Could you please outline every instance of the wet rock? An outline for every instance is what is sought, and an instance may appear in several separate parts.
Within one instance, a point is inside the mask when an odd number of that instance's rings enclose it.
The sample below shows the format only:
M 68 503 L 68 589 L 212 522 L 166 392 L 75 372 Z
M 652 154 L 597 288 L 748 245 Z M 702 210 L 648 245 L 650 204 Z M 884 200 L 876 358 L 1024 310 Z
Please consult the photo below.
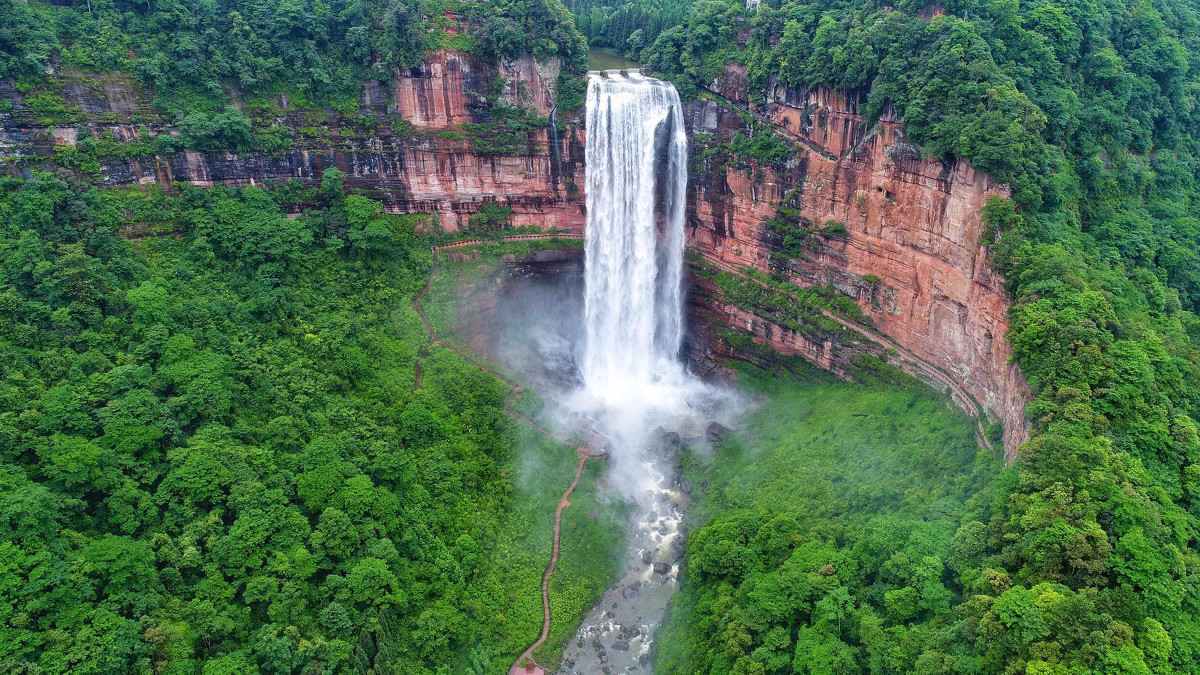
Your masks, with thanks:
M 640 580 L 626 586 L 622 590 L 622 596 L 627 599 L 634 597 L 640 594 L 642 582 Z
M 718 422 L 714 421 L 709 424 L 706 430 L 705 437 L 710 442 L 720 442 L 729 430 L 728 428 Z
M 659 514 L 655 511 L 650 511 L 646 519 L 651 522 L 658 520 Z
M 658 439 L 659 443 L 662 448 L 669 451 L 678 449 L 683 446 L 683 441 L 681 436 L 677 432 L 664 430 L 666 429 L 659 428 Z
M 659 561 L 654 563 L 653 568 L 656 573 L 664 575 L 670 571 L 670 565 L 666 562 Z
M 612 648 L 615 650 L 624 651 L 628 651 L 630 648 L 630 643 L 626 640 L 621 640 L 615 641 Z
M 682 479 L 679 484 L 680 491 L 686 494 L 691 494 L 693 487 L 691 483 L 686 479 Z
M 652 553 L 648 550 L 643 550 L 641 557 L 642 562 L 647 565 L 652 563 Z

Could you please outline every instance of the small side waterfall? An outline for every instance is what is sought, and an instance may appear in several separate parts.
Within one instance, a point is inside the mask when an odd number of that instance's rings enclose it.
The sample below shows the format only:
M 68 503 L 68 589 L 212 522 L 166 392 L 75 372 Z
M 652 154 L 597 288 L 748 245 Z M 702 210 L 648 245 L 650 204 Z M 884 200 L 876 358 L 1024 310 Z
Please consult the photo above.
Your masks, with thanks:
M 550 109 L 548 128 L 550 140 L 549 152 L 551 159 L 551 174 L 552 184 L 556 192 L 562 179 L 561 152 L 561 148 L 559 144 L 557 122 L 557 105 Z
M 678 358 L 683 332 L 681 285 L 684 205 L 687 179 L 687 144 L 679 96 L 672 84 L 636 75 L 625 77 L 590 77 L 587 98 L 587 208 L 585 294 L 586 350 L 581 370 L 587 387 L 603 399 L 629 395 L 645 385 L 681 373 Z

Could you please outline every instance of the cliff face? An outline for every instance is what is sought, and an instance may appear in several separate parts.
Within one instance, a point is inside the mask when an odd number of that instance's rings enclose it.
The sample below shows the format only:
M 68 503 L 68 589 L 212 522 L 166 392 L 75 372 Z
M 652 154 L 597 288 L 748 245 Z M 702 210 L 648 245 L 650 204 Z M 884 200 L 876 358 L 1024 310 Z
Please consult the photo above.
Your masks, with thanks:
M 1027 433 L 1023 410 L 1029 394 L 1005 340 L 1007 300 L 981 243 L 980 209 L 988 197 L 1005 191 L 966 165 L 922 158 L 918 149 L 905 143 L 900 126 L 888 110 L 873 130 L 863 124 L 854 93 L 771 86 L 756 113 L 782 131 L 796 151 L 792 161 L 769 166 L 716 153 L 692 168 L 688 204 L 688 245 L 709 267 L 733 271 L 747 266 L 799 286 L 832 286 L 859 303 L 874 329 L 864 333 L 856 326 L 811 335 L 727 301 L 710 278 L 693 278 L 690 306 L 696 330 L 688 349 L 699 360 L 751 356 L 720 343 L 717 328 L 729 325 L 784 354 L 798 355 L 842 375 L 858 354 L 876 354 L 946 390 L 969 411 L 980 409 L 1004 422 L 1006 450 L 1010 457 Z M 511 223 L 579 232 L 584 228 L 584 138 L 581 118 L 566 119 L 566 132 L 552 137 L 549 125 L 524 135 L 515 150 L 493 151 L 479 145 L 480 129 L 492 122 L 484 94 L 495 91 L 508 102 L 549 116 L 559 63 L 540 64 L 529 58 L 490 64 L 458 52 L 432 53 L 422 66 L 364 85 L 356 115 L 298 110 L 282 97 L 264 110 L 243 104 L 260 130 L 279 131 L 287 140 L 280 149 L 255 153 L 179 151 L 162 154 L 112 153 L 99 159 L 100 179 L 103 185 L 256 184 L 293 178 L 313 185 L 329 166 L 346 171 L 348 187 L 370 193 L 398 213 L 435 213 L 444 230 L 458 230 L 487 202 L 512 207 Z M 150 135 L 177 133 L 126 75 L 110 74 L 69 79 L 62 96 L 76 109 L 68 123 L 49 124 L 28 107 L 12 83 L 0 83 L 0 95 L 13 101 L 11 113 L 0 113 L 0 166 L 19 174 L 88 138 L 133 145 Z M 732 106 L 748 107 L 748 82 L 744 70 L 732 65 L 709 87 L 731 101 L 695 100 L 685 111 L 695 157 L 703 146 L 720 149 L 737 133 L 768 133 L 761 125 L 752 129 Z M 782 240 L 789 234 L 804 236 L 800 252 Z
M 337 167 L 348 174 L 347 187 L 372 193 L 394 213 L 436 213 L 442 227 L 449 231 L 461 229 L 482 204 L 490 202 L 513 208 L 512 224 L 580 230 L 584 222 L 582 195 L 575 195 L 574 185 L 582 184 L 582 138 L 571 129 L 554 143 L 548 126 L 522 136 L 515 151 L 477 151 L 475 126 L 492 122 L 485 99 L 499 74 L 506 103 L 525 106 L 546 117 L 553 105 L 552 84 L 558 79 L 559 63 L 538 64 L 531 57 L 491 65 L 459 52 L 432 53 L 420 67 L 397 73 L 392 82 L 369 81 L 363 88 L 357 113 L 345 114 L 296 109 L 285 97 L 270 102 L 269 110 L 248 109 L 258 131 L 276 132 L 287 140 L 271 150 L 245 153 L 184 151 L 138 154 L 111 152 L 99 157 L 99 181 L 106 186 L 161 184 L 169 190 L 174 183 L 249 185 L 295 178 L 306 184 L 317 183 L 326 168 Z M 102 142 L 137 143 L 152 135 L 179 133 L 151 104 L 152 96 L 123 74 L 71 77 L 61 92 L 71 112 L 51 126 L 30 109 L 12 83 L 0 84 L 0 95 L 13 101 L 12 113 L 0 113 L 0 166 L 19 175 L 53 155 L 55 148 L 73 148 L 88 136 Z M 235 106 L 247 107 L 234 95 Z
M 941 388 L 957 382 L 963 393 L 951 390 L 956 399 L 967 396 L 1004 423 L 1004 444 L 1009 457 L 1027 436 L 1024 408 L 1030 394 L 1006 343 L 1008 301 L 1000 277 L 992 271 L 984 244 L 980 210 L 989 197 L 1006 191 L 963 162 L 949 163 L 921 157 L 919 149 L 904 142 L 900 126 L 887 111 L 875 129 L 867 129 L 858 113 L 856 96 L 827 90 L 797 91 L 775 86 L 762 114 L 780 128 L 796 136 L 797 157 L 782 170 L 739 161 L 699 167 L 690 190 L 689 243 L 720 268 L 754 268 L 799 286 L 828 285 L 855 299 L 884 340 L 875 346 L 899 349 L 901 365 Z M 745 323 L 758 338 L 784 353 L 799 354 L 835 372 L 863 346 L 841 348 L 835 343 L 816 343 L 758 326 L 742 309 L 723 307 L 727 320 Z M 742 130 L 745 123 L 725 105 L 700 100 L 688 108 L 690 132 L 708 134 L 719 144 Z M 785 228 L 807 237 L 800 255 L 785 255 L 780 244 L 782 233 L 763 222 L 780 215 L 779 205 L 798 217 L 784 218 Z M 713 87 L 724 96 L 745 98 L 743 80 L 734 68 Z M 972 401 L 958 401 L 969 409 Z

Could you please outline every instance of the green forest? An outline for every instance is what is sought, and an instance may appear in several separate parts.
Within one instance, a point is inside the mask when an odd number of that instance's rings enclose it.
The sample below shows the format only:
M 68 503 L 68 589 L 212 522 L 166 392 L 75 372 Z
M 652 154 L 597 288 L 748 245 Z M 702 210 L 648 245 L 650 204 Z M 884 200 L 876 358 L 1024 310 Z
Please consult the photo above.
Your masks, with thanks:
M 37 93 L 62 72 L 129 71 L 180 129 L 211 151 L 243 148 L 250 125 L 231 97 L 286 95 L 303 107 L 355 111 L 363 82 L 417 65 L 430 50 L 459 49 L 486 59 L 561 56 L 568 74 L 583 72 L 588 45 L 621 51 L 675 84 L 686 100 L 701 95 L 730 63 L 747 68 L 750 106 L 765 106 L 778 88 L 840 87 L 856 93 L 869 124 L 893 114 L 927 157 L 965 161 L 1013 189 L 983 209 L 994 263 L 1011 297 L 1009 344 L 1032 389 L 1032 435 L 1010 467 L 980 453 L 957 414 L 911 383 L 841 386 L 809 372 L 791 384 L 746 372 L 747 387 L 770 399 L 710 461 L 688 469 L 710 485 L 694 512 L 682 579 L 655 663 L 661 673 L 1028 673 L 1200 673 L 1200 350 L 1200 64 L 1200 8 L 1194 0 L 952 0 L 946 3 L 764 0 L 756 13 L 739 0 L 391 0 L 55 0 L 0 0 L 0 82 Z M 432 271 L 424 215 L 387 216 L 379 203 L 345 190 L 341 171 L 326 171 L 321 185 L 111 190 L 60 165 L 0 179 L 0 672 L 22 673 L 500 673 L 538 635 L 550 513 L 573 458 L 505 415 L 506 385 L 430 341 L 410 303 Z M 575 517 L 575 547 L 617 546 L 617 524 Z M 785 165 L 790 154 L 761 136 L 737 142 L 740 162 Z M 559 612 L 577 617 L 603 570 L 591 565 L 555 582 L 581 589 Z M 43 91 L 26 102 L 52 117 L 63 100 Z M 533 456 L 547 484 L 519 478 Z
M 961 523 L 980 518 L 989 505 L 1001 460 L 978 447 L 966 416 L 914 381 L 893 380 L 894 386 L 845 384 L 801 364 L 795 384 L 747 368 L 742 374 L 750 389 L 770 401 L 749 415 L 742 432 L 725 442 L 716 458 L 691 477 L 711 484 L 691 516 L 705 524 L 688 539 L 688 578 L 676 600 L 659 655 L 657 673 L 725 672 L 764 673 L 942 672 L 937 661 L 952 653 L 962 672 L 1003 672 L 1003 664 L 980 662 L 953 644 L 959 637 L 936 622 L 918 621 L 923 615 L 947 614 L 963 588 L 955 577 L 971 552 L 955 534 Z M 905 662 L 920 646 L 918 661 Z
M 430 251 L 413 232 L 423 216 L 385 216 L 377 202 L 344 193 L 337 171 L 327 171 L 325 185 L 306 197 L 328 205 L 296 219 L 285 216 L 278 191 L 183 188 L 180 195 L 104 191 L 45 175 L 0 181 L 4 308 L 0 331 L 4 373 L 0 414 L 0 671 L 8 673 L 491 673 L 504 671 L 541 629 L 540 578 L 549 551 L 553 506 L 574 472 L 574 454 L 518 426 L 503 410 L 508 387 L 443 347 L 432 346 L 410 302 L 431 269 Z M 576 616 L 590 606 L 610 571 L 565 567 L 557 584 L 571 591 L 555 609 Z M 619 526 L 583 517 L 563 544 L 602 562 L 615 554 Z M 186 226 L 186 234 L 128 241 L 120 230 L 128 220 Z
M 348 1 L 292 0 L 235 2 L 154 0 L 143 3 L 120 0 L 84 0 L 73 7 L 21 0 L 0 0 L 0 77 L 32 83 L 62 68 L 86 72 L 127 71 L 156 93 L 156 103 L 179 118 L 222 110 L 237 118 L 241 112 L 228 105 L 231 86 L 249 96 L 285 93 L 300 106 L 325 106 L 349 112 L 356 110 L 362 82 L 370 78 L 388 79 L 395 70 L 419 65 L 428 50 L 456 49 L 491 59 L 531 54 L 540 59 L 559 55 L 574 72 L 582 69 L 586 61 L 586 44 L 565 8 L 555 0 L 498 0 L 484 4 L 459 0 Z M 457 16 L 453 31 L 448 16 Z
M 1200 338 L 1200 211 L 1198 205 L 1200 30 L 1195 3 L 1134 1 L 1125 3 L 986 2 L 902 3 L 895 7 L 851 2 L 765 2 L 756 14 L 738 3 L 709 0 L 689 4 L 685 19 L 654 34 L 622 17 L 655 6 L 645 3 L 589 6 L 591 37 L 628 52 L 687 93 L 701 92 L 732 62 L 747 67 L 752 105 L 763 105 L 772 87 L 840 87 L 861 93 L 868 122 L 892 108 L 927 157 L 962 158 L 1012 187 L 1012 199 L 993 198 L 984 210 L 996 266 L 1014 300 L 1008 339 L 1036 397 L 1027 410 L 1035 436 L 991 485 L 994 495 L 977 513 L 965 513 L 952 539 L 957 559 L 939 574 L 952 599 L 912 584 L 912 610 L 895 611 L 877 587 L 844 586 L 859 617 L 834 629 L 815 612 L 779 610 L 772 598 L 743 589 L 745 570 L 729 577 L 690 567 L 696 594 L 721 593 L 720 619 L 690 615 L 685 646 L 672 651 L 693 655 L 676 672 L 907 672 L 1112 673 L 1200 671 L 1200 562 L 1196 522 L 1200 512 L 1200 440 L 1197 435 L 1200 354 L 1191 341 Z M 802 665 L 769 659 L 767 647 L 786 641 L 799 651 L 820 650 L 838 659 Z M 703 540 L 694 536 L 689 561 L 704 560 Z M 836 535 L 827 542 L 850 550 L 856 543 Z M 763 612 L 782 612 L 764 623 Z

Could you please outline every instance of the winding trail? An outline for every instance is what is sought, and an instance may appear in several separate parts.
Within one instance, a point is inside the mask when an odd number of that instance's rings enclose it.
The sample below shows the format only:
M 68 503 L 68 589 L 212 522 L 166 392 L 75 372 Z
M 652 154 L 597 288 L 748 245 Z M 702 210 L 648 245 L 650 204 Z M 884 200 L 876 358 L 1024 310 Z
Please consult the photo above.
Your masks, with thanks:
M 588 454 L 577 452 L 579 459 L 573 481 L 564 493 L 557 505 L 555 515 L 553 546 L 551 560 L 543 575 L 542 584 L 542 595 L 544 614 L 544 621 L 540 636 L 514 663 L 510 670 L 511 674 L 527 673 L 531 672 L 523 665 L 528 661 L 532 662 L 532 653 L 544 643 L 548 637 L 551 624 L 548 588 L 550 577 L 555 570 L 560 550 L 560 538 L 562 511 L 570 505 L 569 496 L 578 485 Z M 535 673 L 541 668 L 535 665 Z
M 555 514 L 551 559 L 543 574 L 541 589 L 544 616 L 542 629 L 539 638 L 519 656 L 510 669 L 512 675 L 541 675 L 545 670 L 532 661 L 532 653 L 548 639 L 551 623 L 551 616 L 549 600 L 549 582 L 559 559 L 562 511 L 570 505 L 569 497 L 578 485 L 587 459 L 603 455 L 594 453 L 586 446 L 579 446 L 550 432 L 514 408 L 515 400 L 525 389 L 487 365 L 469 356 L 457 347 L 438 336 L 421 305 L 428 291 L 437 278 L 440 270 L 439 249 L 464 247 L 495 241 L 480 239 L 470 239 L 432 247 L 433 269 L 427 282 L 413 299 L 412 304 L 433 344 L 446 348 L 461 358 L 510 386 L 504 409 L 506 413 L 516 417 L 539 434 L 560 444 L 572 447 L 579 458 L 573 480 L 557 503 Z M 503 237 L 503 242 L 537 240 L 566 239 L 582 239 L 583 235 L 572 233 L 563 233 L 554 235 L 515 235 Z M 415 368 L 414 391 L 420 388 L 422 361 L 426 355 L 425 347 L 421 348 Z M 534 664 L 532 669 L 524 667 L 527 662 Z

